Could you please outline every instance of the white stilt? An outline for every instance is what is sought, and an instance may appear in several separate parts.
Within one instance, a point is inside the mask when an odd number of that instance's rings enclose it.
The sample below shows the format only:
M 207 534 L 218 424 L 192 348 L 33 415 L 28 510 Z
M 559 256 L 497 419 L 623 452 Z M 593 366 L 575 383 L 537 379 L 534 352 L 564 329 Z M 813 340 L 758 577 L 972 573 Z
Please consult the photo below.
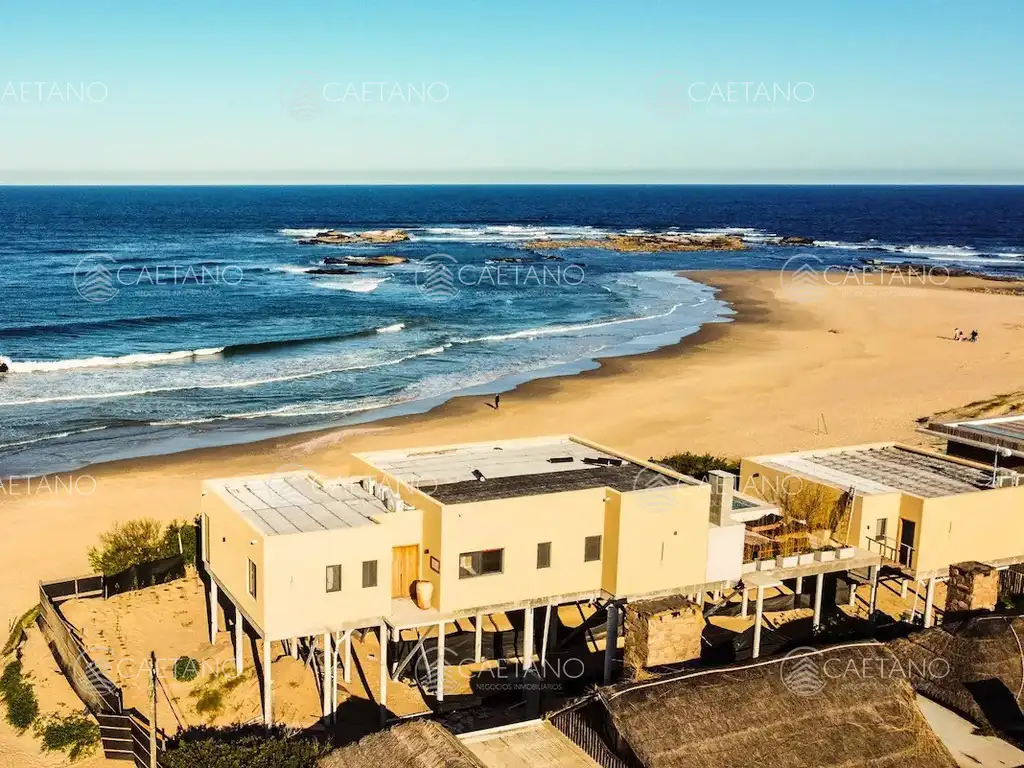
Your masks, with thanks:
M 438 624 L 437 662 L 437 668 L 436 697 L 439 702 L 443 701 L 444 697 L 444 656 L 446 635 L 444 622 Z
M 331 665 L 332 663 L 331 676 L 332 681 L 331 690 L 331 717 L 330 719 L 332 723 L 336 721 L 338 705 L 338 662 L 339 648 L 342 632 L 336 635 L 332 633 L 333 644 L 333 648 L 331 656 Z
M 235 603 L 234 622 L 234 662 L 236 675 L 241 675 L 243 670 L 243 635 L 244 621 L 239 606 Z
M 387 654 L 388 634 L 386 622 L 381 622 L 379 626 L 379 638 L 380 642 L 379 659 L 379 666 L 380 670 L 379 679 L 379 695 L 378 700 L 382 724 L 386 719 L 387 691 L 388 672 L 387 665 Z
M 299 655 L 299 638 L 293 638 L 288 641 L 290 657 L 294 659 L 298 659 Z
M 855 607 L 856 605 L 857 594 L 856 590 L 858 585 L 856 581 L 850 580 L 850 592 L 849 607 Z
M 332 698 L 330 688 L 332 683 L 331 672 L 331 657 L 333 653 L 333 645 L 331 632 L 324 632 L 322 645 L 323 655 L 322 686 L 322 714 L 325 721 L 329 718 Z
M 796 579 L 795 594 L 799 595 L 802 593 L 803 577 L 799 575 Z
M 545 609 L 543 630 L 540 659 L 542 675 L 546 673 L 547 666 L 546 662 L 550 636 L 552 627 L 551 623 L 552 605 L 548 604 Z
M 264 697 L 263 707 L 264 713 L 264 723 L 269 729 L 273 724 L 272 700 L 271 647 L 271 640 L 265 636 L 262 639 L 262 646 Z
M 209 598 L 210 604 L 210 643 L 214 644 L 216 640 L 216 635 L 218 631 L 218 585 L 211 575 L 210 580 Z
M 757 588 L 755 607 L 755 618 L 753 642 L 753 650 L 752 657 L 755 659 L 759 657 L 760 653 L 761 633 L 761 629 L 763 613 L 764 590 L 760 585 Z
M 814 601 L 813 626 L 814 630 L 819 629 L 821 624 L 821 616 L 824 573 L 819 573 L 816 578 Z
M 352 630 L 347 630 L 345 633 L 344 644 L 345 648 L 344 649 L 345 654 L 344 661 L 344 679 L 345 683 L 351 683 L 352 639 L 351 641 Z
M 606 636 L 606 643 L 604 665 L 604 684 L 607 685 L 611 683 L 613 672 L 613 665 L 617 651 L 618 629 L 618 605 L 614 602 L 608 602 L 607 607 Z
M 532 668 L 533 660 L 534 632 L 534 607 L 529 607 L 524 610 L 523 654 L 523 668 L 528 669 Z
M 475 662 L 480 663 L 482 659 L 482 625 L 483 613 L 477 613 L 475 617 Z
M 924 627 L 928 628 L 934 625 L 934 596 L 937 579 L 933 576 L 928 582 L 927 587 L 924 612 Z
M 904 578 L 905 579 L 901 579 L 901 590 L 900 595 L 901 599 L 906 599 L 908 594 L 908 590 L 909 580 Z
M 703 590 L 697 592 L 697 599 L 696 601 L 698 606 L 703 606 L 704 600 L 704 594 Z

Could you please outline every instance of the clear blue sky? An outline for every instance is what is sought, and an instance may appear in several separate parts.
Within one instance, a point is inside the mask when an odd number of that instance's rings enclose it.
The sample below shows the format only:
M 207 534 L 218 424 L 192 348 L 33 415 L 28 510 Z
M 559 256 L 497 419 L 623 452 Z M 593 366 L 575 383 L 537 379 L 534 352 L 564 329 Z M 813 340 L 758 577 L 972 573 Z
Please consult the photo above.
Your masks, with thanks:
M 1024 182 L 1023 4 L 1022 0 L 805 2 L 655 0 L 458 0 L 353 2 L 149 0 L 35 1 L 4 4 L 0 37 L 0 181 L 171 182 L 483 181 L 840 182 Z M 804 83 L 801 102 L 747 101 L 739 91 L 727 102 L 710 97 L 715 84 L 724 90 L 729 82 Z M 403 88 L 439 82 L 426 102 L 371 96 L 327 103 L 321 85 L 336 83 L 327 94 L 337 99 L 373 81 Z M 51 92 L 90 83 L 92 101 L 62 101 Z

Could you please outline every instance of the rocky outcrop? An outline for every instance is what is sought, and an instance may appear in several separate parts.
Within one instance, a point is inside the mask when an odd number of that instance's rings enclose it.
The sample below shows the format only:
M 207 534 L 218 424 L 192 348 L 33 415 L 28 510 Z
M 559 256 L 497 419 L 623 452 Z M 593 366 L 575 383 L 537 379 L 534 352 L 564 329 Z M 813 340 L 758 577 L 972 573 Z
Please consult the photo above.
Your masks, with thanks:
M 813 239 L 800 236 L 791 236 L 793 235 L 781 237 L 776 243 L 780 245 L 803 246 L 812 246 L 816 243 Z
M 305 245 L 336 245 L 369 243 L 376 244 L 402 242 L 409 239 L 408 233 L 400 229 L 388 229 L 384 230 L 372 230 L 359 233 L 347 233 L 334 230 L 327 230 L 318 232 L 312 237 L 299 239 L 297 243 Z
M 315 275 L 352 275 L 361 274 L 359 270 L 343 268 L 319 267 L 306 270 L 304 274 Z
M 365 266 L 393 266 L 399 264 L 405 263 L 409 260 L 404 257 L 392 255 L 382 255 L 378 256 L 362 256 L 328 257 L 322 261 L 326 265 Z
M 524 247 L 537 250 L 580 248 L 589 248 L 627 252 L 724 251 L 745 250 L 747 246 L 740 237 L 731 235 L 708 235 L 670 234 L 653 235 L 614 235 L 600 239 L 553 240 L 538 240 L 525 243 Z

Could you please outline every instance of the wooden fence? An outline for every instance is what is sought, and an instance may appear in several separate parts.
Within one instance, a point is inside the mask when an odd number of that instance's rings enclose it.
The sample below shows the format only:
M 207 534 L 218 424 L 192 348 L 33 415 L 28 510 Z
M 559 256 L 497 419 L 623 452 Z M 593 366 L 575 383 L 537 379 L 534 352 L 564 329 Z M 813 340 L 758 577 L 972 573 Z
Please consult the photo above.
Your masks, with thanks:
M 1017 564 L 1010 566 L 1005 570 L 999 572 L 999 598 L 1011 600 L 1024 594 L 1024 564 Z
M 572 705 L 549 716 L 549 721 L 597 763 L 604 768 L 644 768 L 631 754 L 625 760 L 613 750 L 606 735 L 609 727 L 607 715 L 602 704 L 596 698 L 592 697 L 584 701 Z

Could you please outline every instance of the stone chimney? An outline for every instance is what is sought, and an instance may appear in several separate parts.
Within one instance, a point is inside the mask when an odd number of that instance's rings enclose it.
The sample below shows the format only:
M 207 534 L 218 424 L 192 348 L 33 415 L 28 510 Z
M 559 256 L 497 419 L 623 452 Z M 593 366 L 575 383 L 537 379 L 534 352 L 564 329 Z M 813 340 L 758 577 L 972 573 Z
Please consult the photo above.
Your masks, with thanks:
M 949 569 L 949 578 L 947 584 L 946 615 L 952 615 L 983 611 L 991 611 L 996 608 L 999 591 L 999 573 L 994 567 L 974 561 L 952 564 Z
M 712 523 L 721 526 L 726 526 L 736 524 L 731 517 L 733 500 L 737 477 L 731 473 L 721 470 L 713 470 L 708 473 L 708 481 L 711 487 L 711 498 L 710 519 Z

